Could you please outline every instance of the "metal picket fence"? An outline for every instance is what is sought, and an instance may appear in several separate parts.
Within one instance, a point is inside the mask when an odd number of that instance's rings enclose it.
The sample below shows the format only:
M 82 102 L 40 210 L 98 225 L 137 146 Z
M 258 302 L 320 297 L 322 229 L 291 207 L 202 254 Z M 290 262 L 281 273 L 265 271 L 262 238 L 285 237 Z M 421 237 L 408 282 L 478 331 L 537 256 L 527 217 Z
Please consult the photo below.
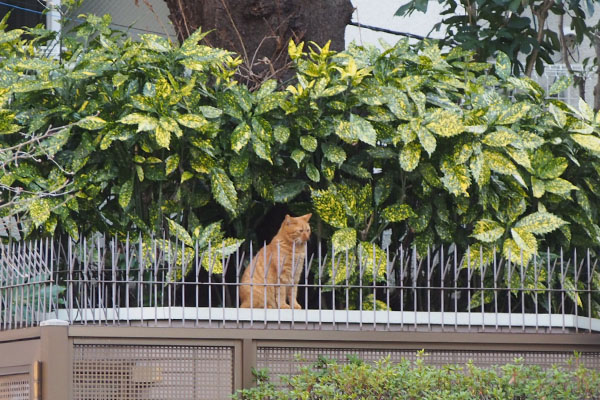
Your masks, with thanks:
M 34 326 L 45 320 L 58 319 L 78 324 L 149 326 L 236 327 L 331 330 L 482 331 L 600 332 L 600 274 L 597 255 L 592 251 L 565 253 L 541 252 L 526 264 L 509 262 L 499 251 L 486 263 L 482 257 L 475 258 L 471 249 L 460 249 L 453 245 L 433 247 L 420 255 L 416 248 L 380 248 L 374 245 L 359 245 L 356 249 L 341 251 L 317 245 L 310 247 L 301 264 L 294 267 L 302 269 L 296 295 L 302 309 L 240 308 L 241 277 L 261 246 L 251 243 L 232 248 L 230 244 L 187 245 L 181 241 L 158 238 L 120 240 L 100 235 L 76 241 L 64 238 L 0 244 L 0 330 Z M 259 291 L 286 286 L 279 282 L 259 285 Z

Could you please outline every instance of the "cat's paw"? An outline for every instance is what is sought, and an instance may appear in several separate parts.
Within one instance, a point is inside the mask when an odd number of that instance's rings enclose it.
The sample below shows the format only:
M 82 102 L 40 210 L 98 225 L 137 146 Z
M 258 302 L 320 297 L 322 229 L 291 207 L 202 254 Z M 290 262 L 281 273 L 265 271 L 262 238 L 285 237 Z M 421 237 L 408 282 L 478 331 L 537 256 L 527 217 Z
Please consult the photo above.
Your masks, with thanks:
M 286 303 L 282 304 L 280 304 L 280 309 L 289 309 L 291 308 L 290 305 L 289 305 Z
M 296 302 L 294 305 L 294 309 L 302 309 L 302 306 L 298 303 Z

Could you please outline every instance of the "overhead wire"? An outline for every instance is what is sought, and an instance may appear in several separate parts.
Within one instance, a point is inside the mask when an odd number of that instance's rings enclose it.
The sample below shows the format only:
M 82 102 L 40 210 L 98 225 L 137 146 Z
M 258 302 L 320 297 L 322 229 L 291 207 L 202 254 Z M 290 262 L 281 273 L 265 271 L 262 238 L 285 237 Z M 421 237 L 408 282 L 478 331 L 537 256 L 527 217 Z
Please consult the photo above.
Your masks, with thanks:
M 373 26 L 351 21 L 349 25 L 370 30 L 391 34 L 401 36 L 422 40 L 426 38 L 420 35 L 414 34 L 407 32 L 397 31 L 385 28 Z M 33 13 L 40 15 L 44 15 L 44 12 L 8 3 L 0 0 L 0 5 L 2 5 L 22 11 Z M 112 26 L 129 29 L 140 31 L 148 33 L 152 33 L 162 35 L 162 33 L 160 32 L 129 26 L 124 25 L 112 22 L 111 25 Z
M 24 7 L 4 2 L 5 1 L 0 1 L 0 5 L 3 5 L 18 10 L 36 14 L 40 15 L 44 15 L 44 12 Z M 164 33 L 159 32 L 131 26 L 128 26 L 112 22 L 110 25 L 116 27 L 124 28 L 134 30 L 161 35 Z M 78 19 L 74 19 L 75 21 L 82 22 L 82 20 Z

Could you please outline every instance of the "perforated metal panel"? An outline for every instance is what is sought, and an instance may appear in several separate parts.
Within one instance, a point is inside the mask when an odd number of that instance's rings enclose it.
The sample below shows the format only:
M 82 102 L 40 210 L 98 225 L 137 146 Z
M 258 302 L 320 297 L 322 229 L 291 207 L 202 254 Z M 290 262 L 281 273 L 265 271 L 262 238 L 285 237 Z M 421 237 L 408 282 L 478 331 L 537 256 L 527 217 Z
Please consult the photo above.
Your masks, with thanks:
M 233 391 L 233 348 L 222 346 L 175 346 L 153 345 L 98 345 L 83 344 L 74 346 L 73 373 L 73 399 L 90 400 L 173 399 L 229 399 Z
M 302 366 L 312 366 L 321 356 L 335 360 L 339 363 L 346 363 L 350 354 L 368 362 L 374 362 L 389 356 L 391 362 L 399 362 L 403 359 L 414 361 L 417 357 L 417 352 L 413 350 L 337 348 L 268 347 L 258 347 L 257 352 L 257 368 L 268 368 L 274 384 L 280 384 L 279 376 L 297 374 Z M 464 364 L 471 360 L 476 365 L 482 367 L 489 367 L 514 362 L 516 358 L 522 358 L 525 364 L 533 364 L 548 367 L 555 365 L 566 366 L 565 362 L 573 357 L 573 353 L 561 352 L 516 352 L 482 351 L 449 351 L 433 350 L 427 351 L 424 359 L 427 364 L 439 366 L 451 364 Z M 600 353 L 582 353 L 578 361 L 587 367 L 600 370 Z
M 17 374 L 15 375 L 0 376 L 0 400 L 30 400 L 30 380 L 28 374 Z

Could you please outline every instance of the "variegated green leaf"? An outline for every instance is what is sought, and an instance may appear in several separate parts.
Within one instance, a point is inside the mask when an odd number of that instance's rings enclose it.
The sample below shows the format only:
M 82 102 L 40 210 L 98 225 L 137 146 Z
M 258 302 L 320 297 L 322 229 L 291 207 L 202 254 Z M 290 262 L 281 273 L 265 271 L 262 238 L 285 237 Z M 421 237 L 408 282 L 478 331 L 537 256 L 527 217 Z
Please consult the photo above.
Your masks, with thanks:
M 576 302 L 579 307 L 583 307 L 583 303 L 581 299 L 580 292 L 576 285 L 573 281 L 571 277 L 567 277 L 562 283 L 563 287 L 564 288 L 566 293 L 573 302 Z
M 210 106 L 201 106 L 197 108 L 202 114 L 205 118 L 213 119 L 218 118 L 223 114 L 222 110 L 218 108 Z
M 77 122 L 77 126 L 87 130 L 97 130 L 101 129 L 106 125 L 106 121 L 103 119 L 99 117 L 95 116 L 89 116 L 84 118 Z
M 234 130 L 231 135 L 231 149 L 237 153 L 238 153 L 246 146 L 250 139 L 251 135 L 251 130 L 249 125 L 245 122 L 241 122 Z
M 532 176 L 531 178 L 532 186 L 532 191 L 535 198 L 540 198 L 544 195 L 545 191 L 545 186 L 544 181 L 536 178 Z
M 537 254 L 537 241 L 534 235 L 523 227 L 516 227 L 511 230 L 511 235 L 517 246 L 521 249 L 526 253 L 532 254 Z
M 356 132 L 353 131 L 349 122 L 342 120 L 338 124 L 335 130 L 335 133 L 339 138 L 348 143 L 353 144 L 358 141 L 358 137 L 354 136 Z
M 490 146 L 497 147 L 504 147 L 514 142 L 519 138 L 517 134 L 513 131 L 507 128 L 503 127 L 498 127 L 497 130 L 489 134 L 484 137 L 483 142 L 484 143 Z
M 514 227 L 521 228 L 533 234 L 544 234 L 549 233 L 559 228 L 568 223 L 555 215 L 545 211 L 539 211 L 528 215 L 516 223 Z
M 193 129 L 200 130 L 208 124 L 208 121 L 202 116 L 194 114 L 184 114 L 177 117 L 177 122 L 183 126 Z
M 184 227 L 180 225 L 180 224 L 169 218 L 167 218 L 170 234 L 180 240 L 188 246 L 193 247 L 193 242 L 191 237 Z
M 292 152 L 291 157 L 296 163 L 298 168 L 299 167 L 300 167 L 301 162 L 302 162 L 306 155 L 306 154 L 304 151 L 297 149 Z
M 398 90 L 394 88 L 389 88 L 392 90 L 387 90 L 386 93 L 385 100 L 390 110 L 398 119 L 408 119 L 412 113 L 412 108 L 408 98 L 403 92 Z
M 456 196 L 465 195 L 463 196 L 469 197 L 468 189 L 469 189 L 471 182 L 470 175 L 468 169 L 465 165 L 454 165 L 447 161 L 442 163 L 441 171 L 444 175 L 441 180 L 445 188 L 452 194 Z
M 524 249 L 520 248 L 518 244 L 511 238 L 504 241 L 502 252 L 504 257 L 514 264 L 519 265 L 527 265 L 533 254 L 528 252 Z
M 248 154 L 237 156 L 232 157 L 230 161 L 229 170 L 230 174 L 234 177 L 241 177 L 246 171 L 248 167 L 249 159 Z
M 309 135 L 305 135 L 305 136 L 300 137 L 300 144 L 302 148 L 309 152 L 313 152 L 316 150 L 317 146 L 317 141 L 314 137 Z
M 165 129 L 161 126 L 160 125 L 156 127 L 155 131 L 155 135 L 156 143 L 161 147 L 169 149 L 169 147 L 171 139 L 171 132 Z
M 222 95 L 218 100 L 219 107 L 223 110 L 223 112 L 240 121 L 242 121 L 244 117 L 243 110 L 238 102 L 237 97 L 231 92 L 229 91 L 222 94 Z
M 324 157 L 328 160 L 334 163 L 339 165 L 343 163 L 346 159 L 346 153 L 342 147 L 332 144 L 326 143 L 322 143 L 321 148 L 323 152 Z
M 545 142 L 544 138 L 539 136 L 534 133 L 522 130 L 518 134 L 519 138 L 518 142 L 513 143 L 514 146 L 519 148 L 526 149 L 536 149 L 542 146 Z
M 315 190 L 311 192 L 314 209 L 316 210 L 320 218 L 331 226 L 338 228 L 343 228 L 347 227 L 347 217 L 342 204 L 338 196 L 331 191 Z
M 243 243 L 244 241 L 233 238 L 225 238 L 211 243 L 215 243 L 210 247 L 210 251 L 205 252 L 202 258 L 201 264 L 204 269 L 214 274 L 223 274 L 223 259 L 227 260 L 227 256 L 234 253 Z
M 276 141 L 282 144 L 285 144 L 288 140 L 290 135 L 290 131 L 288 127 L 280 125 L 279 125 L 274 128 L 274 132 L 273 134 Z
M 309 163 L 306 164 L 306 168 L 305 171 L 307 175 L 313 182 L 317 182 L 317 184 L 320 180 L 320 174 L 318 170 L 313 164 L 309 162 Z
M 431 131 L 439 136 L 448 137 L 456 136 L 464 131 L 464 126 L 461 119 L 461 116 L 453 112 L 444 109 L 438 108 L 427 117 L 428 122 L 426 126 Z
M 468 143 L 460 143 L 454 147 L 454 151 L 452 156 L 454 163 L 458 164 L 462 164 L 467 162 L 471 157 L 474 151 L 474 147 L 472 143 L 466 142 Z M 479 151 L 479 146 L 478 149 Z
M 505 156 L 501 153 L 496 151 L 490 151 L 486 150 L 483 152 L 485 160 L 487 164 L 491 170 L 501 174 L 511 175 L 516 173 L 517 169 L 515 165 Z
M 263 160 L 267 161 L 271 164 L 273 164 L 271 157 L 271 149 L 270 144 L 264 141 L 257 138 L 252 139 L 252 147 L 256 155 Z
M 512 67 L 510 59 L 506 54 L 502 52 L 498 52 L 496 59 L 495 68 L 496 73 L 501 79 L 506 80 L 511 74 L 511 69 Z
M 354 114 L 351 114 L 349 123 L 350 125 L 350 137 L 355 138 L 363 142 L 372 146 L 376 146 L 377 137 L 377 133 L 373 127 L 370 122 Z
M 441 188 L 442 184 L 440 178 L 438 177 L 436 169 L 429 163 L 420 163 L 419 169 L 423 178 L 427 183 L 433 187 L 437 188 Z
M 554 82 L 550 88 L 549 89 L 547 93 L 548 96 L 552 96 L 564 91 L 565 90 L 569 88 L 572 84 L 572 79 L 571 75 L 560 75 Z
M 138 177 L 139 182 L 143 182 L 145 177 L 143 167 L 138 165 L 136 167 L 136 173 Z M 183 177 L 182 175 L 181 181 L 183 182 Z M 187 174 L 185 173 L 185 171 L 183 175 Z
M 177 122 L 172 118 L 167 116 L 161 116 L 159 120 L 159 127 L 171 133 L 174 133 L 177 137 L 181 137 L 183 133 Z
M 487 243 L 491 243 L 501 238 L 505 231 L 504 227 L 499 223 L 493 220 L 487 219 L 483 219 L 478 221 L 477 221 L 471 236 L 475 237 L 479 241 Z
M 409 172 L 414 170 L 418 166 L 420 158 L 421 152 L 421 146 L 415 142 L 411 142 L 403 147 L 399 155 L 399 162 L 402 169 Z
M 268 96 L 273 93 L 277 87 L 278 81 L 273 79 L 269 79 L 261 84 L 259 90 L 255 92 L 256 98 L 258 99 L 262 99 L 266 97 L 270 97 Z
M 532 158 L 532 166 L 537 176 L 543 179 L 551 179 L 558 178 L 566 169 L 569 165 L 565 157 L 556 157 L 549 151 L 541 149 L 541 150 L 536 151 Z
M 274 93 L 264 97 L 259 100 L 256 107 L 254 111 L 254 115 L 261 115 L 273 110 L 280 106 L 281 103 L 285 100 L 286 96 L 286 92 L 277 92 L 279 93 Z
M 120 206 L 124 209 L 128 206 L 131 200 L 133 192 L 133 179 L 131 179 L 124 182 L 119 191 L 119 196 L 118 201 Z
M 437 142 L 433 134 L 430 133 L 426 128 L 420 127 L 417 132 L 418 137 L 421 144 L 423 148 L 431 156 L 434 151 L 435 151 Z
M 531 108 L 531 104 L 523 102 L 519 102 L 508 107 L 503 107 L 500 111 L 496 120 L 496 124 L 501 125 L 507 125 L 512 124 L 525 117 Z
M 197 240 L 199 248 L 202 248 L 218 246 L 223 239 L 224 235 L 221 228 L 221 220 L 216 222 L 212 223 L 205 227 L 197 226 L 194 230 L 193 234 L 193 238 Z
M 467 249 L 466 253 L 465 251 L 464 263 L 474 270 L 481 269 L 483 266 L 488 265 L 493 261 L 495 253 L 495 248 L 485 244 L 477 243 Z
M 590 122 L 594 121 L 594 113 L 591 107 L 586 103 L 584 99 L 580 98 L 578 104 L 579 109 L 580 113 L 585 120 Z
M 594 152 L 600 153 L 600 138 L 592 135 L 580 134 L 571 134 L 570 136 L 576 143 L 585 148 Z
M 269 122 L 263 118 L 259 117 L 254 117 L 251 121 L 251 130 L 254 137 L 260 140 L 265 143 L 270 143 L 272 140 L 272 128 Z
M 397 204 L 387 207 L 382 211 L 381 215 L 383 219 L 389 222 L 400 222 L 405 220 L 409 218 L 413 218 L 417 216 L 414 212 L 412 208 L 407 204 Z
M 402 141 L 405 145 L 411 142 L 417 138 L 417 136 L 410 124 L 400 124 L 397 128 L 396 134 L 394 138 L 394 143 L 395 145 Z
M 524 167 L 529 171 L 532 167 L 528 151 L 511 148 L 509 147 L 510 148 L 506 148 L 507 153 L 509 154 L 512 159 L 520 165 Z
M 165 164 L 165 173 L 167 176 L 169 175 L 176 170 L 179 166 L 179 162 L 180 160 L 179 155 L 175 154 L 171 156 L 166 159 Z
M 213 168 L 211 171 L 211 184 L 213 196 L 217 202 L 227 210 L 230 214 L 235 215 L 238 201 L 237 193 L 233 184 L 225 172 L 219 168 Z
M 558 127 L 563 128 L 564 128 L 567 122 L 567 116 L 565 112 L 553 104 L 550 104 L 549 109 L 554 118 L 554 120 Z
M 554 179 L 550 180 L 544 182 L 545 191 L 559 195 L 564 196 L 569 196 L 572 190 L 578 190 L 578 188 L 565 179 L 559 178 Z
M 371 293 L 364 298 L 362 305 L 362 309 L 366 311 L 371 311 L 375 310 L 380 311 L 390 311 L 392 310 L 385 301 L 380 300 L 375 298 L 375 296 Z
M 303 191 L 306 186 L 306 182 L 299 180 L 289 181 L 275 187 L 274 190 L 274 201 L 280 203 L 287 203 L 292 200 Z
M 409 90 L 408 92 L 409 96 L 413 101 L 417 109 L 419 115 L 423 115 L 425 112 L 426 103 L 427 99 L 425 94 L 420 91 Z M 411 79 L 409 85 L 418 85 L 418 79 L 413 79 L 417 77 L 406 77 Z
M 368 242 L 360 242 L 357 248 L 357 250 L 359 257 L 360 263 L 363 267 L 363 279 L 368 281 L 375 280 L 375 281 L 384 279 L 387 271 L 387 257 L 385 251 L 375 244 Z
M 357 231 L 353 228 L 343 228 L 338 230 L 333 234 L 332 238 L 332 242 L 335 253 L 336 253 L 353 249 L 356 245 L 357 237 Z
M 118 122 L 129 125 L 138 125 L 137 132 L 146 131 L 151 132 L 155 130 L 158 124 L 158 120 L 156 118 L 142 114 L 136 113 L 132 113 L 120 119 Z
M 580 189 L 576 191 L 576 196 L 577 202 L 586 213 L 586 214 L 591 215 L 593 211 L 592 205 L 585 191 Z
M 375 186 L 374 191 L 374 200 L 376 205 L 379 206 L 384 203 L 392 192 L 392 180 L 386 177 L 382 179 L 378 180 Z
M 36 227 L 40 226 L 46 222 L 50 216 L 51 212 L 51 204 L 49 200 L 44 198 L 39 198 L 34 200 L 30 203 L 29 210 L 29 214 L 32 220 Z
M 482 187 L 488 183 L 491 175 L 491 171 L 485 161 L 483 154 L 479 153 L 471 158 L 469 166 L 470 171 L 473 177 L 479 186 Z

